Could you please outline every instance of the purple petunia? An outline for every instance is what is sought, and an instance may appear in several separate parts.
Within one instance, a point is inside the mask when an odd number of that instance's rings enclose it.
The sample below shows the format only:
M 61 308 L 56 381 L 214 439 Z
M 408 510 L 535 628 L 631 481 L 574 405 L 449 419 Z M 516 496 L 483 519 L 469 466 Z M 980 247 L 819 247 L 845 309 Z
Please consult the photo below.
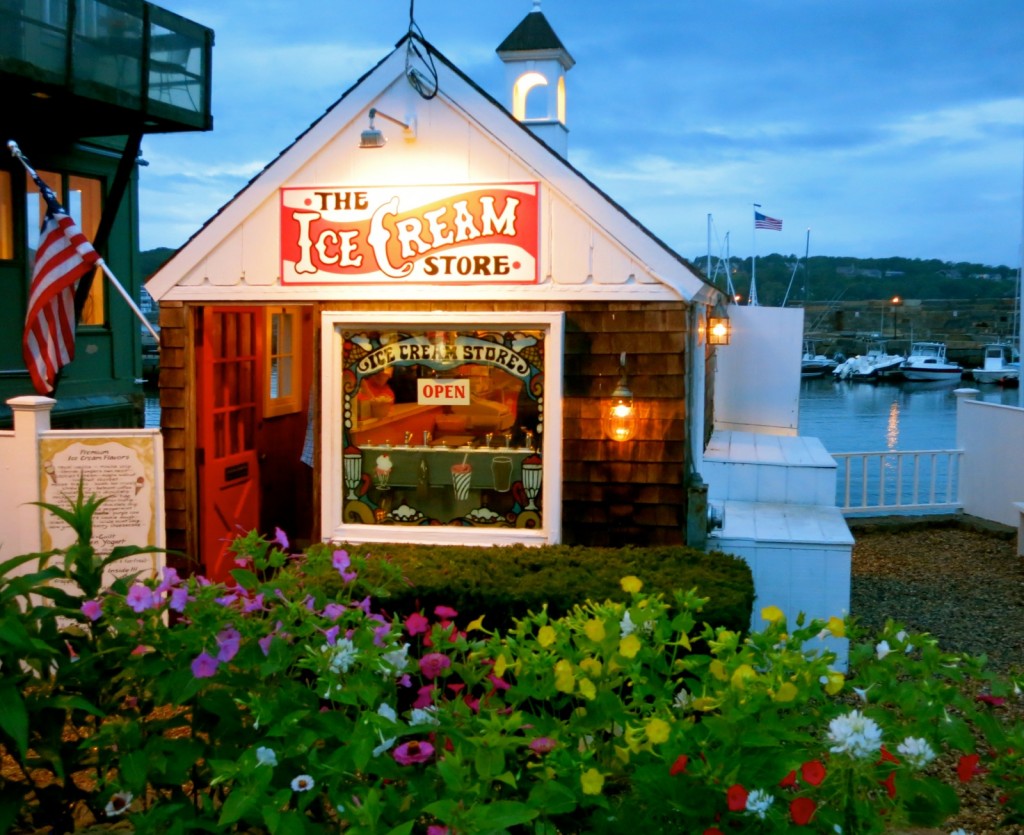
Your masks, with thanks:
M 240 647 L 241 639 L 241 635 L 233 626 L 228 626 L 219 633 L 216 638 L 219 650 L 217 656 L 217 660 L 225 663 L 231 661 L 237 653 Z
M 126 596 L 126 603 L 135 613 L 141 613 L 153 607 L 156 603 L 152 591 L 147 587 L 139 583 L 134 583 Z
M 188 588 L 185 586 L 179 586 L 171 590 L 170 600 L 168 605 L 171 610 L 181 613 L 184 612 L 185 606 L 189 599 Z
M 288 538 L 285 532 L 279 527 L 275 527 L 275 532 L 274 541 L 280 546 L 282 550 L 288 550 L 290 546 Z
M 341 549 L 333 551 L 332 565 L 338 571 L 341 578 L 346 583 L 354 581 L 357 576 L 356 572 L 347 570 L 351 567 L 350 557 L 347 551 Z
M 212 677 L 215 673 L 219 664 L 218 660 L 204 651 L 192 661 L 191 668 L 195 678 L 207 678 Z
M 84 602 L 81 607 L 81 611 L 92 621 L 96 621 L 102 614 L 102 607 L 100 602 L 96 600 L 90 600 Z

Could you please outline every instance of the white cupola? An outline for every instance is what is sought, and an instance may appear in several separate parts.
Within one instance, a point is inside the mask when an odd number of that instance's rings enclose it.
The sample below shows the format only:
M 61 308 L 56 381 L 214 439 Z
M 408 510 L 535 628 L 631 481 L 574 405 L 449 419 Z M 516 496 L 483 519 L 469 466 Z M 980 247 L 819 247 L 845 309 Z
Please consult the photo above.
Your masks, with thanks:
M 533 9 L 506 38 L 496 50 L 499 57 L 506 65 L 506 87 L 510 96 L 509 108 L 512 115 L 561 156 L 567 157 L 567 143 L 565 74 L 575 63 L 553 30 L 540 8 L 540 0 L 533 0 Z

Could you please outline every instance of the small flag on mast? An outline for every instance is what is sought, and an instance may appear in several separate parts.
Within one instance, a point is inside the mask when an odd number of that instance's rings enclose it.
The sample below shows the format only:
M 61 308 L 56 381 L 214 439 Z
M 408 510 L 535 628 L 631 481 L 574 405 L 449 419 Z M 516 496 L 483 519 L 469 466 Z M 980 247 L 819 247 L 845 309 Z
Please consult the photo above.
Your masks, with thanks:
M 754 215 L 754 225 L 755 229 L 764 229 L 778 231 L 782 231 L 782 220 L 767 216 L 755 210 Z
M 54 382 L 59 369 L 70 363 L 74 356 L 76 323 L 74 305 L 75 290 L 78 282 L 100 263 L 100 256 L 61 205 L 53 191 L 32 171 L 34 179 L 47 206 L 36 252 L 23 338 L 23 357 L 36 391 L 40 394 L 50 394 L 54 389 Z

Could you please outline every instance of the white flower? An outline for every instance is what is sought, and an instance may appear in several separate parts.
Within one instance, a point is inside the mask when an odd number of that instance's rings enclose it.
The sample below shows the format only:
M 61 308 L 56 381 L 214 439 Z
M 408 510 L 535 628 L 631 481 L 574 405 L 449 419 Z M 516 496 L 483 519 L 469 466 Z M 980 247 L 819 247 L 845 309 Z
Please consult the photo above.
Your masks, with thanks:
M 935 759 L 936 755 L 927 741 L 921 738 L 912 737 L 908 737 L 897 746 L 897 752 L 903 754 L 909 764 L 916 768 L 922 768 Z
M 635 631 L 636 627 L 631 618 L 628 608 L 625 612 L 623 617 L 620 622 L 620 632 L 623 637 L 630 635 Z
M 330 658 L 329 662 L 331 671 L 335 673 L 347 673 L 352 666 L 359 654 L 351 640 L 347 638 L 339 638 L 333 647 L 326 645 L 322 646 L 322 650 L 329 654 Z
M 882 640 L 875 647 L 877 658 L 880 660 L 884 659 L 892 650 L 889 644 L 886 640 Z
M 880 749 L 882 732 L 880 728 L 873 720 L 854 710 L 845 716 L 834 718 L 829 724 L 828 738 L 834 743 L 830 750 L 834 753 L 846 753 L 856 759 L 866 759 L 876 754 Z
M 106 805 L 105 810 L 105 814 L 109 817 L 115 817 L 127 811 L 133 799 L 132 792 L 122 791 L 114 793 L 110 800 Z
M 965 831 L 962 827 L 952 831 L 949 835 L 973 835 L 973 833 Z
M 382 703 L 377 710 L 377 714 L 393 722 L 397 722 L 397 715 L 395 709 L 386 703 Z
M 689 705 L 691 700 L 691 696 L 685 688 L 681 688 L 674 698 L 673 704 L 676 709 L 685 710 Z
M 278 762 L 275 751 L 269 747 L 261 746 L 256 749 L 257 766 L 262 765 L 266 765 L 271 767 L 276 766 Z
M 380 657 L 381 665 L 380 673 L 386 677 L 395 674 L 399 674 L 404 672 L 408 666 L 409 662 L 408 658 L 409 644 L 405 643 L 399 648 L 382 654 Z
M 391 748 L 397 740 L 394 738 L 385 739 L 378 731 L 378 735 L 382 742 L 372 750 L 372 756 L 375 758 L 380 756 Z
M 746 805 L 746 811 L 757 816 L 759 819 L 764 819 L 769 808 L 772 804 L 774 799 L 772 795 L 766 791 L 759 789 L 755 789 L 748 794 Z
M 410 714 L 409 723 L 411 726 L 424 725 L 439 725 L 440 723 L 436 715 L 437 708 L 434 705 L 425 709 L 413 708 Z
M 315 783 L 314 779 L 308 774 L 300 774 L 291 781 L 291 787 L 293 791 L 299 792 L 303 792 L 311 790 L 314 787 Z

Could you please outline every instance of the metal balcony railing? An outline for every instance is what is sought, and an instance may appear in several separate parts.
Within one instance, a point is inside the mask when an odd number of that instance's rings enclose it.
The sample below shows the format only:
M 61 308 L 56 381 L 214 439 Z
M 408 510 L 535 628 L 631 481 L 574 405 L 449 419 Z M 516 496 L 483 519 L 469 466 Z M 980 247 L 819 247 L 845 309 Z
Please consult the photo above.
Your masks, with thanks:
M 963 450 L 927 450 L 916 451 L 832 453 L 837 463 L 837 504 L 844 514 L 917 513 L 924 511 L 950 511 L 962 509 L 963 504 L 959 491 L 959 478 Z
M 111 121 L 111 134 L 119 131 L 130 113 L 150 132 L 172 130 L 208 130 L 211 126 L 211 66 L 213 31 L 143 0 L 35 0 L 27 2 L 0 5 L 0 73 L 7 91 L 40 99 L 90 100 L 101 107 L 98 117 Z

